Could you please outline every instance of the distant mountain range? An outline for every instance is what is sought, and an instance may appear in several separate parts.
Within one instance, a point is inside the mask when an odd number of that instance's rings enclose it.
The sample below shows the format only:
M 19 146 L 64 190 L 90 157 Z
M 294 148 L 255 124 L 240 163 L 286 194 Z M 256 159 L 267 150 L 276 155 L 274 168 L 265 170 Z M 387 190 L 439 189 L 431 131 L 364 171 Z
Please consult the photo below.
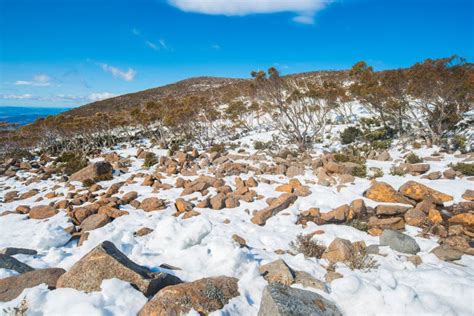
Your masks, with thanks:
M 50 115 L 55 115 L 68 110 L 71 108 L 61 108 L 53 107 L 55 108 L 37 107 L 8 106 L 0 106 L 0 121 L 21 125 L 26 125 L 33 122 L 38 118 L 46 117 Z

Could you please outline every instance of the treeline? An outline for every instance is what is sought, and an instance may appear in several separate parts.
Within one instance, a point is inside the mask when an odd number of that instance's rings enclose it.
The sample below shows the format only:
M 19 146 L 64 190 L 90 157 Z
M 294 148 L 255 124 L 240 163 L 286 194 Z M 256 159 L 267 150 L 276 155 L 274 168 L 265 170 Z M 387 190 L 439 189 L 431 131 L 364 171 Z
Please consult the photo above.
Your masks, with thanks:
M 262 128 L 277 130 L 280 137 L 290 144 L 296 144 L 300 150 L 309 150 L 314 143 L 325 141 L 328 126 L 335 123 L 356 124 L 356 109 L 361 106 L 371 115 L 371 122 L 364 120 L 365 128 L 370 130 L 370 125 L 376 126 L 384 137 L 401 137 L 422 138 L 429 144 L 440 144 L 444 135 L 460 121 L 464 112 L 474 109 L 474 66 L 461 57 L 453 56 L 448 58 L 420 62 L 407 69 L 386 70 L 377 72 L 364 61 L 356 63 L 349 72 L 325 72 L 315 76 L 308 74 L 281 76 L 276 68 L 271 68 L 266 72 L 260 70 L 251 72 L 252 79 L 244 84 L 226 86 L 224 90 L 206 88 L 206 93 L 187 94 L 178 97 L 170 95 L 158 100 L 151 100 L 113 112 L 99 113 L 85 117 L 63 115 L 51 116 L 15 130 L 0 126 L 2 152 L 6 153 L 21 148 L 42 147 L 56 153 L 65 150 L 78 150 L 89 151 L 144 136 L 159 142 L 164 148 L 194 142 L 206 148 L 225 138 L 231 138 L 254 129 Z

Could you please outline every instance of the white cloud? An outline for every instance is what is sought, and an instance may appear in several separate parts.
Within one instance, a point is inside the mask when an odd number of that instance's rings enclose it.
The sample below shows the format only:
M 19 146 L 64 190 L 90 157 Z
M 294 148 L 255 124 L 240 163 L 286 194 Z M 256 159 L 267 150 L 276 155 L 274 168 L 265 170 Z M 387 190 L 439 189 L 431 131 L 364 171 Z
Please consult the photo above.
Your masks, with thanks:
M 147 46 L 156 51 L 158 51 L 160 49 L 156 44 L 152 42 L 147 40 L 146 42 L 145 42 Z
M 168 50 L 168 47 L 165 41 L 166 40 L 160 39 L 159 42 L 162 48 L 166 50 Z
M 93 93 L 88 96 L 88 101 L 94 102 L 110 98 L 117 96 L 118 95 L 113 93 L 107 92 L 103 92 L 99 93 Z
M 167 0 L 171 5 L 176 7 L 185 12 L 192 12 L 215 15 L 240 16 L 251 14 L 265 14 L 283 12 L 292 12 L 298 14 L 293 20 L 299 23 L 312 24 L 315 13 L 325 8 L 325 7 L 334 0 L 212 0 Z
M 21 80 L 16 81 L 14 84 L 17 85 L 39 86 L 49 86 L 51 85 L 49 76 L 45 74 L 37 74 L 39 75 L 35 75 L 31 81 Z
M 34 97 L 30 94 L 20 94 L 22 95 L 12 94 L 7 95 L 3 94 L 0 94 L 0 98 L 2 99 L 9 100 L 24 100 L 33 98 Z
M 117 77 L 122 79 L 126 81 L 132 81 L 136 75 L 137 73 L 134 69 L 130 68 L 126 71 L 120 69 L 116 67 L 103 63 L 99 63 L 98 65 L 106 72 L 112 73 L 111 74 L 115 77 Z

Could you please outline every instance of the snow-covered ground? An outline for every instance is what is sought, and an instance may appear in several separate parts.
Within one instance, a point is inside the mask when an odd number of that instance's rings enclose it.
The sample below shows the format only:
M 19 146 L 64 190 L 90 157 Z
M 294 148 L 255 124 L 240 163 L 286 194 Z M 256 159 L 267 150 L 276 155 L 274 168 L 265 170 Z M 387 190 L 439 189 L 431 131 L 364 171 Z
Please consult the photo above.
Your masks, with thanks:
M 106 240 L 110 241 L 132 260 L 155 271 L 165 271 L 176 275 L 184 281 L 191 281 L 206 277 L 224 275 L 238 278 L 240 296 L 233 299 L 223 308 L 212 315 L 256 315 L 259 309 L 262 292 L 267 283 L 257 270 L 260 265 L 282 258 L 293 269 L 307 272 L 323 281 L 328 263 L 325 259 L 304 258 L 304 255 L 276 254 L 274 250 L 289 249 L 289 245 L 298 235 L 323 230 L 323 234 L 315 235 L 315 239 L 327 246 L 336 237 L 347 239 L 353 242 L 363 240 L 367 245 L 378 244 L 378 238 L 349 226 L 332 224 L 319 226 L 311 222 L 305 228 L 295 224 L 299 212 L 316 206 L 322 213 L 359 198 L 370 185 L 370 180 L 358 178 L 354 182 L 341 189 L 314 184 L 315 177 L 309 169 L 305 175 L 296 177 L 304 184 L 309 183 L 312 194 L 298 198 L 293 205 L 268 220 L 265 226 L 257 226 L 250 221 L 252 212 L 266 207 L 265 198 L 251 203 L 241 202 L 239 207 L 221 210 L 197 209 L 202 215 L 184 220 L 173 215 L 176 211 L 173 203 L 169 203 L 166 210 L 148 212 L 125 205 L 120 208 L 130 213 L 92 232 L 81 247 L 77 247 L 77 241 L 69 241 L 70 235 L 63 230 L 70 225 L 69 217 L 63 212 L 44 220 L 28 219 L 27 215 L 12 214 L 0 217 L 0 247 L 20 247 L 38 250 L 38 255 L 15 255 L 17 259 L 35 268 L 60 267 L 67 270 L 100 242 Z M 474 256 L 465 255 L 456 262 L 443 262 L 429 252 L 438 245 L 436 237 L 424 238 L 417 236 L 421 229 L 407 226 L 406 233 L 414 237 L 420 246 L 422 263 L 417 267 L 407 260 L 407 255 L 399 253 L 387 247 L 381 247 L 381 255 L 373 255 L 380 267 L 367 272 L 351 269 L 338 263 L 335 270 L 344 276 L 328 284 L 330 293 L 311 288 L 305 290 L 315 291 L 333 301 L 345 315 L 474 315 Z M 147 301 L 143 294 L 121 280 L 104 280 L 101 292 L 85 293 L 72 289 L 48 290 L 45 284 L 25 290 L 23 295 L 12 301 L 0 304 L 0 313 L 7 313 L 10 308 L 16 307 L 26 295 L 29 315 L 135 315 Z M 461 195 L 468 189 L 473 189 L 473 182 L 464 178 L 429 180 L 414 176 L 397 177 L 389 174 L 393 161 L 384 162 L 369 160 L 368 167 L 380 167 L 385 175 L 377 180 L 389 183 L 396 189 L 409 180 L 415 180 L 454 197 L 453 204 L 462 201 Z M 124 184 L 118 197 L 129 191 L 138 191 L 138 201 L 151 196 L 172 202 L 181 195 L 182 188 L 154 191 L 151 187 L 141 185 L 139 179 L 135 184 Z M 154 169 L 141 168 L 143 161 L 135 158 L 136 148 L 118 148 L 113 150 L 123 157 L 130 157 L 132 164 L 127 173 L 115 175 L 113 180 L 99 183 L 106 189 L 113 183 L 124 181 L 137 172 L 152 173 Z M 22 193 L 35 188 L 43 195 L 59 182 L 54 178 L 26 185 L 13 178 L 0 177 L 1 191 L 17 190 Z M 285 175 L 256 175 L 257 182 L 261 177 L 278 183 L 271 184 L 260 182 L 255 191 L 266 198 L 280 196 L 275 190 L 279 183 L 287 183 L 289 179 Z M 29 199 L 0 204 L 0 213 L 14 210 L 19 205 L 40 206 L 45 201 L 35 202 L 37 195 Z M 448 164 L 463 160 L 444 153 L 441 162 L 429 161 L 431 171 L 444 171 Z M 250 146 L 256 140 L 268 141 L 272 138 L 270 132 L 247 136 L 239 141 Z M 248 248 L 239 248 L 232 239 L 233 233 L 242 236 L 247 242 Z M 134 232 L 143 227 L 154 229 L 150 235 L 135 237 Z M 178 175 L 162 179 L 163 183 L 174 184 L 178 176 L 187 179 L 197 178 Z M 429 156 L 436 148 L 414 150 L 420 156 Z M 0 279 L 16 274 L 13 270 L 0 269 Z M 180 268 L 180 270 L 164 270 L 158 266 L 165 263 Z M 235 189 L 235 176 L 227 176 L 223 179 Z M 395 161 L 403 155 L 393 147 L 390 152 Z M 62 182 L 55 192 L 67 194 L 68 190 Z M 165 155 L 167 151 L 151 148 L 157 155 Z M 364 198 L 368 207 L 380 204 Z M 64 198 L 60 196 L 47 201 L 54 202 Z M 244 180 L 254 174 L 240 175 Z M 188 197 L 201 197 L 198 192 Z M 214 194 L 216 189 L 210 188 L 210 194 Z

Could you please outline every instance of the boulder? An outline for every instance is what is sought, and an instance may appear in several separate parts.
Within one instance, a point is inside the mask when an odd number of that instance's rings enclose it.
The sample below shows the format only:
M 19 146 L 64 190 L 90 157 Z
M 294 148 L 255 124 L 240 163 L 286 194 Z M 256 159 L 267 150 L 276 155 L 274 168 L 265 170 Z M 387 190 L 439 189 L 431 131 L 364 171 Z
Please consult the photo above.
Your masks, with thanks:
M 99 291 L 102 281 L 107 279 L 116 278 L 130 283 L 136 288 L 147 296 L 153 295 L 158 291 L 166 286 L 181 283 L 178 278 L 166 273 L 155 273 L 151 272 L 146 268 L 135 263 L 129 259 L 121 252 L 110 241 L 104 241 L 93 249 L 72 266 L 67 272 L 60 277 L 57 283 L 57 288 L 72 288 L 86 292 Z
M 24 263 L 9 255 L 4 254 L 0 254 L 0 268 L 13 270 L 19 273 L 23 273 L 31 271 L 35 270 L 34 269 L 28 265 Z
M 390 229 L 401 230 L 405 228 L 405 224 L 404 219 L 400 217 L 378 218 L 374 216 L 373 216 L 369 218 L 368 226 L 370 230 L 371 228 L 386 229 Z
M 122 196 L 121 199 L 122 200 L 124 204 L 128 204 L 132 201 L 136 199 L 138 197 L 138 193 L 135 191 L 130 191 Z
M 139 316 L 171 315 L 185 315 L 193 309 L 201 315 L 206 315 L 210 313 L 221 309 L 233 298 L 240 295 L 238 288 L 238 279 L 224 276 L 218 276 L 220 277 L 206 278 L 192 282 L 169 286 L 159 291 L 142 309 L 139 313 Z
M 7 247 L 0 250 L 0 254 L 2 254 L 10 256 L 19 254 L 28 255 L 36 255 L 37 253 L 37 251 L 32 249 L 20 248 L 11 247 Z
M 274 200 L 272 202 L 268 207 L 255 213 L 251 220 L 253 224 L 261 225 L 265 225 L 266 221 L 267 220 L 279 212 L 287 208 L 296 201 L 297 197 L 296 195 L 288 193 L 284 193 Z
M 345 262 L 351 259 L 354 253 L 354 250 L 350 241 L 345 239 L 339 238 L 335 238 L 331 243 L 325 251 L 321 257 L 333 263 L 338 262 Z
M 375 211 L 378 216 L 387 216 L 400 215 L 406 213 L 410 208 L 410 207 L 398 205 L 380 205 L 376 206 Z
M 97 182 L 95 181 L 112 180 L 112 165 L 108 162 L 102 161 L 93 163 L 71 175 L 70 181 L 80 181 L 78 182 L 90 181 Z
M 425 213 L 422 210 L 415 208 L 407 211 L 404 215 L 404 217 L 406 224 L 419 227 L 420 226 L 425 222 L 427 217 Z
M 415 239 L 410 236 L 394 230 L 386 229 L 380 237 L 380 246 L 389 246 L 390 248 L 399 252 L 411 254 L 415 255 L 421 250 Z
M 457 224 L 469 227 L 474 227 L 474 214 L 470 213 L 462 213 L 464 214 L 459 214 L 452 217 L 447 221 L 452 224 Z
M 442 203 L 452 201 L 453 197 L 435 190 L 415 181 L 408 181 L 399 188 L 399 192 L 404 195 L 404 196 L 416 201 L 421 201 L 425 199 L 430 197 L 434 198 L 438 202 Z
M 304 168 L 300 166 L 292 165 L 286 170 L 286 176 L 290 178 L 297 176 L 304 175 Z
M 350 211 L 350 206 L 346 204 L 343 205 L 338 207 L 326 213 L 321 213 L 321 219 L 329 223 L 340 223 L 345 222 L 348 215 Z
M 425 163 L 419 163 L 415 164 L 410 164 L 406 165 L 406 170 L 411 173 L 419 174 L 423 174 L 430 170 L 430 165 Z
M 4 302 L 9 301 L 14 299 L 20 295 L 24 289 L 33 287 L 37 286 L 41 284 L 47 284 L 48 288 L 52 289 L 56 288 L 56 284 L 58 279 L 61 275 L 65 273 L 65 270 L 60 268 L 48 268 L 46 269 L 41 269 L 28 272 L 18 275 L 5 278 L 0 280 L 0 301 Z
M 153 232 L 153 229 L 147 227 L 143 227 L 141 228 L 135 232 L 134 231 L 134 236 L 136 236 L 140 237 L 145 236 Z
M 272 283 L 265 287 L 262 296 L 258 316 L 305 316 L 309 315 L 328 316 L 342 316 L 342 313 L 338 309 L 335 304 L 315 292 L 294 288 L 278 283 Z
M 444 245 L 435 248 L 430 252 L 438 257 L 438 259 L 445 261 L 453 261 L 461 259 L 463 252 L 457 250 L 445 245 Z
M 456 171 L 454 169 L 450 168 L 447 169 L 443 171 L 443 176 L 447 179 L 455 179 L 456 175 Z
M 300 284 L 305 287 L 311 287 L 309 288 L 319 289 L 325 292 L 328 292 L 326 285 L 323 281 L 321 281 L 315 278 L 310 274 L 306 272 L 302 271 L 294 271 L 295 275 L 294 284 Z
M 55 208 L 49 205 L 39 205 L 41 206 L 36 206 L 31 208 L 30 212 L 28 214 L 29 217 L 33 219 L 43 219 L 51 217 L 57 214 L 59 212 Z
M 178 213 L 181 213 L 190 211 L 193 209 L 193 205 L 192 203 L 181 198 L 177 198 L 175 202 L 175 206 L 177 210 Z
M 469 201 L 474 201 L 474 190 L 468 190 L 470 189 L 466 190 L 464 194 L 462 196 L 463 199 Z
M 423 176 L 430 180 L 436 180 L 441 178 L 441 172 L 439 171 L 435 171 L 430 173 L 425 176 Z
M 110 217 L 104 214 L 93 214 L 86 218 L 81 224 L 81 230 L 82 232 L 91 231 L 106 225 L 106 224 L 110 222 Z
M 393 187 L 388 184 L 384 182 L 375 182 L 368 190 L 364 192 L 364 196 L 370 199 L 378 202 L 397 203 L 413 205 L 413 202 L 405 197 L 394 189 Z
M 284 260 L 281 259 L 274 261 L 264 265 L 260 266 L 259 270 L 265 279 L 270 283 L 277 282 L 286 285 L 290 285 L 294 283 L 295 279 L 295 274 L 293 270 L 288 266 Z
M 224 208 L 225 206 L 225 194 L 221 193 L 219 193 L 209 199 L 211 207 L 214 210 L 220 210 Z
M 140 204 L 140 208 L 141 208 L 146 212 L 148 212 L 163 209 L 165 208 L 165 204 L 164 201 L 158 198 L 154 197 L 149 197 L 151 198 L 145 198 Z

